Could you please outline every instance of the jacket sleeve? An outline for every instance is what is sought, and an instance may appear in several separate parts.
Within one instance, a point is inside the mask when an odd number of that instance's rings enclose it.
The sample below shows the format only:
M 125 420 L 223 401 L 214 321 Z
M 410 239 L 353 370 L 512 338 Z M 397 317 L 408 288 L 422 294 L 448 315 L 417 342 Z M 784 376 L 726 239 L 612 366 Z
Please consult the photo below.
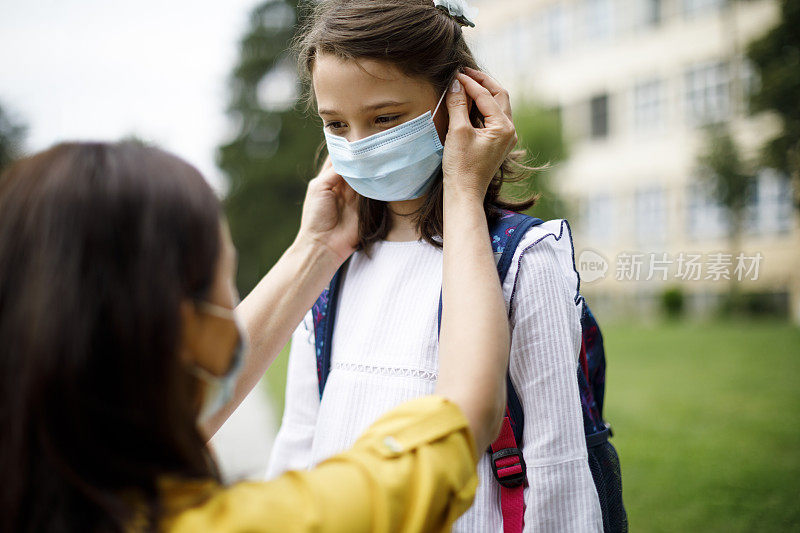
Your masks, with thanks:
M 288 367 L 285 397 L 285 406 L 281 426 L 274 442 L 267 472 L 267 479 L 273 478 L 287 470 L 301 470 L 309 468 L 311 464 L 311 450 L 320 402 L 318 390 L 313 324 L 310 310 L 292 335 Z
M 576 377 L 581 338 L 580 314 L 582 302 L 577 298 L 578 280 L 574 267 L 571 237 L 566 220 L 553 220 L 532 229 L 520 244 L 515 268 L 508 272 L 512 282 L 511 310 L 512 340 L 510 366 L 511 379 L 520 398 L 525 416 L 523 452 L 527 467 L 528 486 L 525 490 L 525 530 L 540 532 L 589 532 L 602 531 L 602 516 L 596 491 L 588 464 L 579 394 Z
M 463 413 L 456 405 L 441 397 L 428 396 L 410 401 L 387 413 L 367 430 L 350 450 L 329 459 L 309 471 L 285 473 L 273 481 L 259 483 L 245 482 L 220 490 L 203 504 L 182 512 L 165 523 L 165 529 L 174 533 L 201 531 L 237 532 L 309 532 L 330 533 L 440 532 L 449 531 L 454 520 L 471 505 L 477 484 L 475 444 Z

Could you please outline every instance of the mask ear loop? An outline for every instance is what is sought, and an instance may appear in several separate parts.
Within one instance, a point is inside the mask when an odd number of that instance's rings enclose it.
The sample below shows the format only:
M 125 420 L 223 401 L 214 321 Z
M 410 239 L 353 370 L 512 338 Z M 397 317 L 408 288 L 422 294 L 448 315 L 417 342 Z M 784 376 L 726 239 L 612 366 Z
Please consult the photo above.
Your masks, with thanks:
M 453 82 L 457 77 L 458 73 L 464 70 L 460 68 L 454 72 L 443 93 L 440 98 L 434 111 L 431 118 L 434 118 L 446 95 Z M 456 25 L 460 29 L 460 25 Z
M 431 117 L 433 119 L 438 111 L 448 91 L 449 85 L 442 94 L 433 113 Z

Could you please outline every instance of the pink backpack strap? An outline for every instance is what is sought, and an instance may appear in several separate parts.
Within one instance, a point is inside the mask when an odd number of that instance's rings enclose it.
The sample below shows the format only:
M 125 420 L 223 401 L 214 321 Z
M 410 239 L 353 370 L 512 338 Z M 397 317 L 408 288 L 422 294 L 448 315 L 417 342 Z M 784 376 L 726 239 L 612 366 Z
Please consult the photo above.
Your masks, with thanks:
M 491 446 L 492 453 L 491 458 L 493 471 L 495 478 L 501 486 L 501 505 L 504 533 L 522 533 L 524 524 L 524 487 L 526 479 L 526 467 L 522 452 L 517 446 L 516 440 L 511 425 L 509 417 L 505 415 L 499 436 Z

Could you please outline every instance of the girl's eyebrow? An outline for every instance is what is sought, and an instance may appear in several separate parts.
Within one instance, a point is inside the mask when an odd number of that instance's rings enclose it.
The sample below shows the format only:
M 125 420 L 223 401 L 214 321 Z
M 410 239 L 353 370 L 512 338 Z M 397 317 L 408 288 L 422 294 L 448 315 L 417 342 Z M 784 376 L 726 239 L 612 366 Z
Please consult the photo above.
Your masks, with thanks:
M 391 107 L 403 105 L 410 103 L 407 101 L 399 101 L 389 100 L 363 106 L 362 105 L 361 111 L 372 111 L 387 107 Z M 335 115 L 339 113 L 335 110 L 323 109 L 319 109 L 318 112 L 319 115 Z
M 402 101 L 394 101 L 390 100 L 388 101 L 378 102 L 378 103 L 366 105 L 362 107 L 362 111 L 368 111 L 380 109 L 386 107 L 390 107 L 403 105 L 409 103 L 405 101 L 401 102 Z

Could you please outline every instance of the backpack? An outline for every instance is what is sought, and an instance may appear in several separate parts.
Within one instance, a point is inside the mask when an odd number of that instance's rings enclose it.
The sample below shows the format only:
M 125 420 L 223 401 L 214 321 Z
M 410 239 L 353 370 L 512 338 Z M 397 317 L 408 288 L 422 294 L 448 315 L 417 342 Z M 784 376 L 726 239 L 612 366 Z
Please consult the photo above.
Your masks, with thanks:
M 577 295 L 575 304 L 583 303 L 581 320 L 582 338 L 577 375 L 590 470 L 598 494 L 603 520 L 604 532 L 626 532 L 628 528 L 626 512 L 622 500 L 620 463 L 615 449 L 608 439 L 613 433 L 602 417 L 605 385 L 605 355 L 602 335 L 596 320 L 582 296 Z M 521 403 L 509 375 L 507 379 L 507 407 L 500 434 L 489 451 L 494 476 L 500 487 L 504 533 L 522 533 L 524 508 L 523 488 L 527 482 L 525 461 L 521 452 L 525 419 Z M 346 264 L 340 268 L 312 307 L 319 392 L 321 399 L 330 369 L 332 340 L 342 273 Z M 501 209 L 499 218 L 489 227 L 494 254 L 499 257 L 497 268 L 502 283 L 511 265 L 515 250 L 529 228 L 544 222 L 540 219 Z M 441 327 L 442 302 L 440 294 L 438 321 Z

